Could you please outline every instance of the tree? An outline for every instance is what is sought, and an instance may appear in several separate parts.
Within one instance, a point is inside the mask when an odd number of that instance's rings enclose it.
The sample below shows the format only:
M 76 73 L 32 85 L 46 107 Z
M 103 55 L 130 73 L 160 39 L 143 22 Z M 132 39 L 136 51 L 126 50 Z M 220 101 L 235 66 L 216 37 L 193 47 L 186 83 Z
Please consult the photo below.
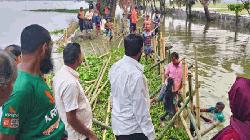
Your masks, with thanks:
M 243 6 L 246 11 L 247 9 L 247 11 L 250 16 L 250 0 L 246 1 L 244 1 L 242 0 Z
M 228 8 L 230 11 L 234 11 L 235 12 L 236 20 L 236 26 L 238 24 L 238 20 L 239 14 L 244 8 L 244 5 L 242 4 L 230 4 L 229 3 Z
M 207 21 L 211 21 L 210 15 L 208 7 L 209 3 L 209 0 L 200 0 L 200 3 L 203 5 L 205 14 Z

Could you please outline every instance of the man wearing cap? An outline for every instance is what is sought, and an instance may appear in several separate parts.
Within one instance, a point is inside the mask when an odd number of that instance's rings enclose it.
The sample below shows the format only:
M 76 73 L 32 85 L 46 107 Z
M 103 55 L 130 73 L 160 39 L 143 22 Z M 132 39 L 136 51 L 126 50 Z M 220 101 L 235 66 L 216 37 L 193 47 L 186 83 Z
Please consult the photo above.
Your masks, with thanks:
M 55 107 L 55 103 L 52 92 L 41 76 L 41 75 L 49 73 L 53 69 L 53 65 L 51 59 L 52 41 L 48 31 L 44 28 L 35 24 L 25 27 L 21 34 L 21 44 L 22 58 L 18 71 L 18 76 L 14 85 L 12 94 L 7 102 L 3 106 L 3 112 L 2 119 L 0 127 L 0 140 L 16 140 L 14 139 L 23 140 L 61 140 L 62 136 L 64 132 L 64 125 L 60 119 Z

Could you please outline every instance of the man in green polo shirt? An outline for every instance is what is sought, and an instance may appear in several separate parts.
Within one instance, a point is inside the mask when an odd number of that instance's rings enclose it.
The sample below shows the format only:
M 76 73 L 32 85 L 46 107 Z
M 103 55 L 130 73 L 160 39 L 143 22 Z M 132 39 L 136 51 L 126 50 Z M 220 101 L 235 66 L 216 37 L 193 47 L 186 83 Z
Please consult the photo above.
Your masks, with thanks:
M 51 90 L 45 82 L 42 77 L 43 74 L 47 74 L 49 72 L 53 69 L 53 65 L 51 59 L 52 42 L 48 31 L 44 28 L 38 25 L 30 25 L 25 28 L 22 32 L 21 37 L 21 42 L 22 60 L 19 66 L 18 72 L 18 76 L 14 85 L 13 92 L 9 99 L 3 106 L 3 113 L 0 128 L 0 140 L 16 140 L 14 139 L 23 140 L 61 140 L 64 130 L 64 125 L 60 119 L 58 115 L 53 96 Z

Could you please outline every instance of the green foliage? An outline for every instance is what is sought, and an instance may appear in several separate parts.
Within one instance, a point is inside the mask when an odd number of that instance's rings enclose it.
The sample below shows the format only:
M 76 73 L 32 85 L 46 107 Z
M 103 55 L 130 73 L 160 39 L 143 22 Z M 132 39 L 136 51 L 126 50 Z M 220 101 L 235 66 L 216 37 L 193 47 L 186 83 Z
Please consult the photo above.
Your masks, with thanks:
M 50 34 L 55 35 L 61 34 L 65 31 L 62 29 L 58 29 L 60 30 L 56 30 L 50 31 Z
M 230 11 L 234 11 L 237 17 L 239 15 L 239 11 L 240 12 L 244 9 L 244 5 L 242 4 L 230 4 L 229 3 L 228 8 Z

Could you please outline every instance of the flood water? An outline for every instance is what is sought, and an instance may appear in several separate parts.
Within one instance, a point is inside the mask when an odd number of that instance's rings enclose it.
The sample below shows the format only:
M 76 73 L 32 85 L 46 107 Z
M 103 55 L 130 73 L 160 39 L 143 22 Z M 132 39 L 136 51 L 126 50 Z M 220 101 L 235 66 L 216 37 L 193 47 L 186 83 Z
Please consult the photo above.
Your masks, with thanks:
M 71 21 L 76 19 L 76 15 L 74 14 L 65 13 L 49 12 L 34 12 L 28 11 L 26 10 L 45 9 L 77 9 L 81 6 L 87 9 L 88 5 L 87 3 L 83 1 L 79 2 L 73 1 L 0 1 L 0 16 L 1 20 L 0 25 L 0 48 L 3 48 L 11 44 L 20 44 L 20 35 L 23 28 L 29 25 L 33 24 L 37 24 L 41 25 L 50 31 L 55 30 L 62 29 L 66 27 Z
M 246 75 L 250 76 L 250 35 L 248 34 L 236 33 L 232 31 L 220 29 L 218 25 L 210 24 L 205 25 L 201 21 L 191 22 L 181 19 L 174 18 L 169 16 L 165 18 L 165 36 L 171 35 L 168 40 L 168 44 L 172 44 L 174 46 L 172 50 L 178 52 L 180 55 L 180 57 L 186 57 L 188 64 L 194 64 L 194 44 L 197 48 L 197 52 L 199 77 L 200 85 L 201 107 L 206 108 L 214 106 L 216 102 L 221 101 L 225 103 L 226 105 L 224 113 L 226 120 L 225 125 L 229 124 L 229 120 L 231 113 L 228 102 L 228 92 L 236 77 L 235 73 L 232 69 L 232 67 L 242 67 Z M 204 139 L 208 139 L 218 131 L 218 129 L 205 136 Z M 208 127 L 210 124 L 205 124 L 202 126 Z

